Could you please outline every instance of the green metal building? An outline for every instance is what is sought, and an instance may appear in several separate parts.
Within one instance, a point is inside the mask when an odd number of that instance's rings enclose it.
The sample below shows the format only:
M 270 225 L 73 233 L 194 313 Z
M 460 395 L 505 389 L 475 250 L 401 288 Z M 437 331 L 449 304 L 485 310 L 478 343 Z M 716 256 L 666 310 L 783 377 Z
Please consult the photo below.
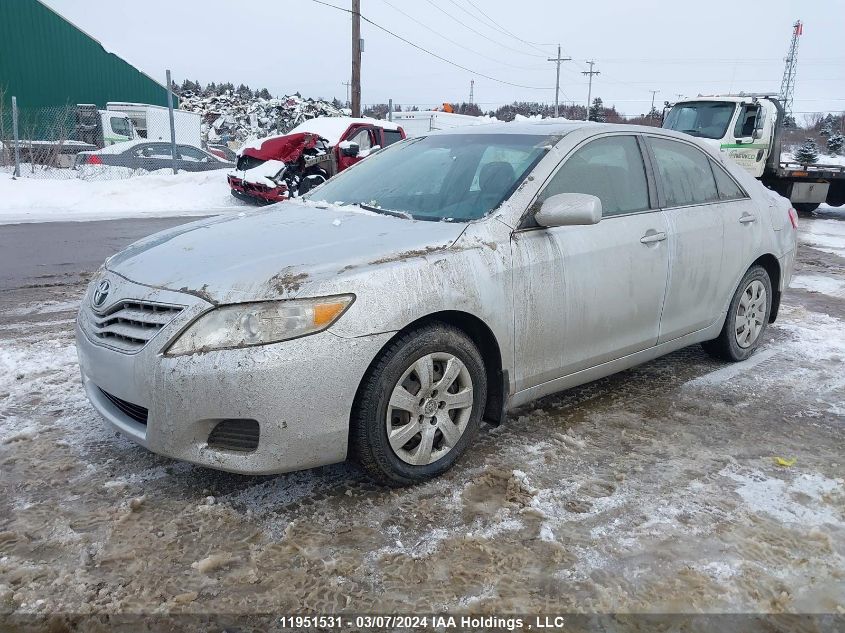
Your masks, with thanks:
M 0 0 L 0 92 L 4 92 L 4 102 L 0 106 L 7 111 L 12 95 L 16 96 L 19 107 L 26 110 L 83 103 L 96 105 L 102 108 L 110 101 L 131 102 L 167 106 L 167 94 L 165 86 L 134 67 L 116 55 L 106 51 L 100 43 L 38 0 Z

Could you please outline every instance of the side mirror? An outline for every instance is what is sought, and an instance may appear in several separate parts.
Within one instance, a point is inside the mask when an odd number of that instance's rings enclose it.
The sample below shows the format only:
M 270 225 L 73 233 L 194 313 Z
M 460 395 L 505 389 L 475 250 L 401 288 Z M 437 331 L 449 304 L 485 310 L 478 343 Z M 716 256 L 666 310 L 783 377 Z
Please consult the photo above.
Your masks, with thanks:
M 543 202 L 541 207 L 534 216 L 536 221 L 540 226 L 549 227 L 580 225 L 590 225 L 597 224 L 602 218 L 602 204 L 599 198 L 590 194 L 572 193 L 562 193 L 550 197 Z
M 340 150 L 342 155 L 349 157 L 354 157 L 358 156 L 359 152 L 359 147 L 358 143 L 353 142 L 349 141 L 342 141 L 339 145 Z

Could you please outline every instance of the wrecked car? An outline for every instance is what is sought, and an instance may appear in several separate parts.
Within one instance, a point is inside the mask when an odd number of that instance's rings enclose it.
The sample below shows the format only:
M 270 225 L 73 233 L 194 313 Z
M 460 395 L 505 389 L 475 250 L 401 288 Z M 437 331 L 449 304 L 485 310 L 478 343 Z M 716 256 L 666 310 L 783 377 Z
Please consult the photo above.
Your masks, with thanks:
M 729 159 L 687 135 L 657 128 L 554 120 L 490 125 L 438 132 L 394 144 L 301 198 L 256 211 L 201 220 L 150 236 L 108 259 L 90 284 L 79 311 L 76 338 L 85 392 L 107 423 L 142 446 L 166 456 L 236 473 L 269 474 L 308 468 L 353 458 L 375 479 L 394 486 L 420 482 L 446 472 L 473 443 L 482 421 L 500 424 L 509 410 L 554 392 L 588 382 L 699 342 L 715 357 L 729 361 L 747 360 L 760 344 L 791 278 L 796 247 L 796 211 Z
M 277 202 L 302 195 L 375 151 L 406 138 L 402 128 L 387 121 L 363 118 L 335 117 L 319 117 L 302 123 L 287 134 L 258 140 L 244 146 L 238 154 L 236 166 L 227 176 L 231 191 L 235 197 L 265 203 Z

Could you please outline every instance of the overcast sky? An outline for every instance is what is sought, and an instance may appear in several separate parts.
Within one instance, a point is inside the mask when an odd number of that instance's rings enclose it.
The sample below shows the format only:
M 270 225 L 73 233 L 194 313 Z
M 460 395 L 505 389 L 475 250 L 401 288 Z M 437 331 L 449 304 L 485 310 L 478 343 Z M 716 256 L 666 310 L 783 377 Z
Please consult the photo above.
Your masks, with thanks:
M 460 69 L 412 47 L 368 23 L 363 23 L 362 101 L 366 104 L 388 101 L 426 106 L 469 99 L 470 80 L 475 78 L 475 99 L 485 110 L 513 100 L 554 101 L 554 57 L 558 41 L 572 61 L 561 64 L 561 101 L 583 103 L 586 99 L 586 59 L 596 60 L 593 94 L 628 115 L 648 111 L 654 89 L 659 102 L 702 93 L 779 91 L 793 21 L 800 19 L 806 24 L 800 41 L 794 111 L 845 111 L 845 0 L 771 0 L 740 3 L 735 0 L 605 0 L 601 2 L 545 0 L 362 0 L 362 16 L 426 49 L 475 72 Z M 244 83 L 253 88 L 267 87 L 275 96 L 299 91 L 305 96 L 346 99 L 346 86 L 350 73 L 350 14 L 307 0 L 44 0 L 47 4 L 134 65 L 163 82 L 168 66 L 176 79 Z M 351 0 L 326 0 L 349 9 Z

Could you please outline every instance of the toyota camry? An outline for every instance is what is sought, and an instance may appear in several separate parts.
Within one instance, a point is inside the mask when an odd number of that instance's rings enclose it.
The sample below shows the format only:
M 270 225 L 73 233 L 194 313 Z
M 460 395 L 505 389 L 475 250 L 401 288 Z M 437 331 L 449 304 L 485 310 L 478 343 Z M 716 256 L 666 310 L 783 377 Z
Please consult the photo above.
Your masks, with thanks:
M 163 455 L 237 473 L 278 473 L 354 459 L 373 477 L 394 486 L 418 482 L 444 473 L 472 445 L 482 421 L 499 424 L 511 408 L 697 343 L 724 361 L 744 361 L 760 344 L 790 279 L 796 245 L 796 216 L 790 206 L 724 157 L 688 136 L 660 128 L 551 121 L 476 126 L 404 140 L 383 149 L 300 198 L 247 214 L 222 216 L 188 224 L 145 238 L 107 260 L 91 283 L 78 315 L 77 340 L 84 385 L 89 399 L 108 424 L 141 445 Z

